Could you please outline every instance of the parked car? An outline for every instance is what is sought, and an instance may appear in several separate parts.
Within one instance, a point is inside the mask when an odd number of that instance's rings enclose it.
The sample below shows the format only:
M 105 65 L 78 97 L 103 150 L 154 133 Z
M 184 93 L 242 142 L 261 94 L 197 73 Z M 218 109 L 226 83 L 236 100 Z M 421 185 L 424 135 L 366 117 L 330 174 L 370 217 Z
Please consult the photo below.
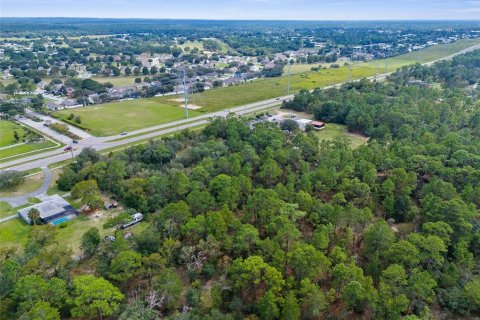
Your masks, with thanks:
M 72 150 L 72 146 L 68 146 L 64 148 L 64 151 L 68 151 Z
M 119 135 L 122 135 L 123 136 L 128 134 L 128 132 L 124 132 L 126 131 L 123 132 Z
M 72 143 L 77 144 L 78 142 L 78 140 L 74 139 L 73 138 Z

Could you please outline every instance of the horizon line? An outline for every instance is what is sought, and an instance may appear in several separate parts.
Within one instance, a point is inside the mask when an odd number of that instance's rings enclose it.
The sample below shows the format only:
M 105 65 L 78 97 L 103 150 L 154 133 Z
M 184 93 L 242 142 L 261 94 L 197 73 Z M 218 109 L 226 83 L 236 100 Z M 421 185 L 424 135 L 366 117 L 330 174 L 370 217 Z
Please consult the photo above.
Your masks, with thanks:
M 52 19 L 103 19 L 118 20 L 122 19 L 133 20 L 172 20 L 195 21 L 291 21 L 300 22 L 304 21 L 319 22 L 323 22 L 348 21 L 352 22 L 363 21 L 380 22 L 423 21 L 478 21 L 480 24 L 480 19 L 476 18 L 454 19 L 448 19 L 444 18 L 440 19 L 436 18 L 408 19 L 237 19 L 233 18 L 225 19 L 201 18 L 149 18 L 127 17 L 79 17 L 57 16 L 11 16 L 7 17 L 2 17 L 2 19 Z

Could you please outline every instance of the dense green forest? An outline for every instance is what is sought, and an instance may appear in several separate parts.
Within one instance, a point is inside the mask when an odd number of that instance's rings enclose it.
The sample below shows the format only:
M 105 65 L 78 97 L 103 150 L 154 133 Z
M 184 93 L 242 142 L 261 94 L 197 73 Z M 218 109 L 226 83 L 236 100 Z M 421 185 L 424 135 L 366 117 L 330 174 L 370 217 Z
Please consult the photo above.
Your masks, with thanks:
M 400 70 L 385 83 L 362 81 L 333 89 L 299 93 L 286 107 L 313 113 L 317 119 L 347 124 L 350 130 L 371 136 L 368 144 L 352 151 L 347 140 L 319 141 L 313 132 L 284 131 L 268 121 L 251 126 L 246 118 L 215 119 L 200 132 L 184 132 L 104 157 L 88 148 L 59 177 L 58 186 L 85 204 L 98 207 L 100 193 L 112 195 L 128 207 L 145 214 L 148 226 L 143 232 L 126 239 L 119 233 L 114 242 L 101 242 L 98 229 L 92 228 L 82 238 L 83 258 L 73 261 L 69 250 L 55 240 L 55 226 L 34 226 L 23 251 L 3 250 L 0 255 L 0 313 L 11 319 L 107 318 L 124 319 L 445 319 L 480 315 L 480 107 L 475 91 L 465 89 L 465 81 L 471 84 L 479 81 L 478 52 L 430 67 L 416 67 Z M 128 215 L 122 214 L 107 221 L 105 227 L 120 225 Z

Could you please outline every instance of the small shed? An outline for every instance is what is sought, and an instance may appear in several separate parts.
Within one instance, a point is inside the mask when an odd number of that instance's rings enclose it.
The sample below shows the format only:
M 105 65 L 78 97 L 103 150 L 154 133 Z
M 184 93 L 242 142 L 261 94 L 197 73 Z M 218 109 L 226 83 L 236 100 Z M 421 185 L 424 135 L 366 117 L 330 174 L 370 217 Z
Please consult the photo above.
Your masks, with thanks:
M 325 123 L 321 121 L 311 121 L 310 125 L 312 125 L 316 130 L 320 130 L 325 128 Z

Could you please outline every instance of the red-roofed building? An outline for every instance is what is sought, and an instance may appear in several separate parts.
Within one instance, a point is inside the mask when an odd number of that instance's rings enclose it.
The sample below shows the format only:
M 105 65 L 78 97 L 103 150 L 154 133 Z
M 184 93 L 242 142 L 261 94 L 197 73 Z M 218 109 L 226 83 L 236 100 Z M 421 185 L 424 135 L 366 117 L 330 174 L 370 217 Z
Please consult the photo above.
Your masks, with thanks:
M 317 130 L 320 130 L 325 128 L 325 123 L 321 121 L 313 121 L 308 124 L 311 125 Z

